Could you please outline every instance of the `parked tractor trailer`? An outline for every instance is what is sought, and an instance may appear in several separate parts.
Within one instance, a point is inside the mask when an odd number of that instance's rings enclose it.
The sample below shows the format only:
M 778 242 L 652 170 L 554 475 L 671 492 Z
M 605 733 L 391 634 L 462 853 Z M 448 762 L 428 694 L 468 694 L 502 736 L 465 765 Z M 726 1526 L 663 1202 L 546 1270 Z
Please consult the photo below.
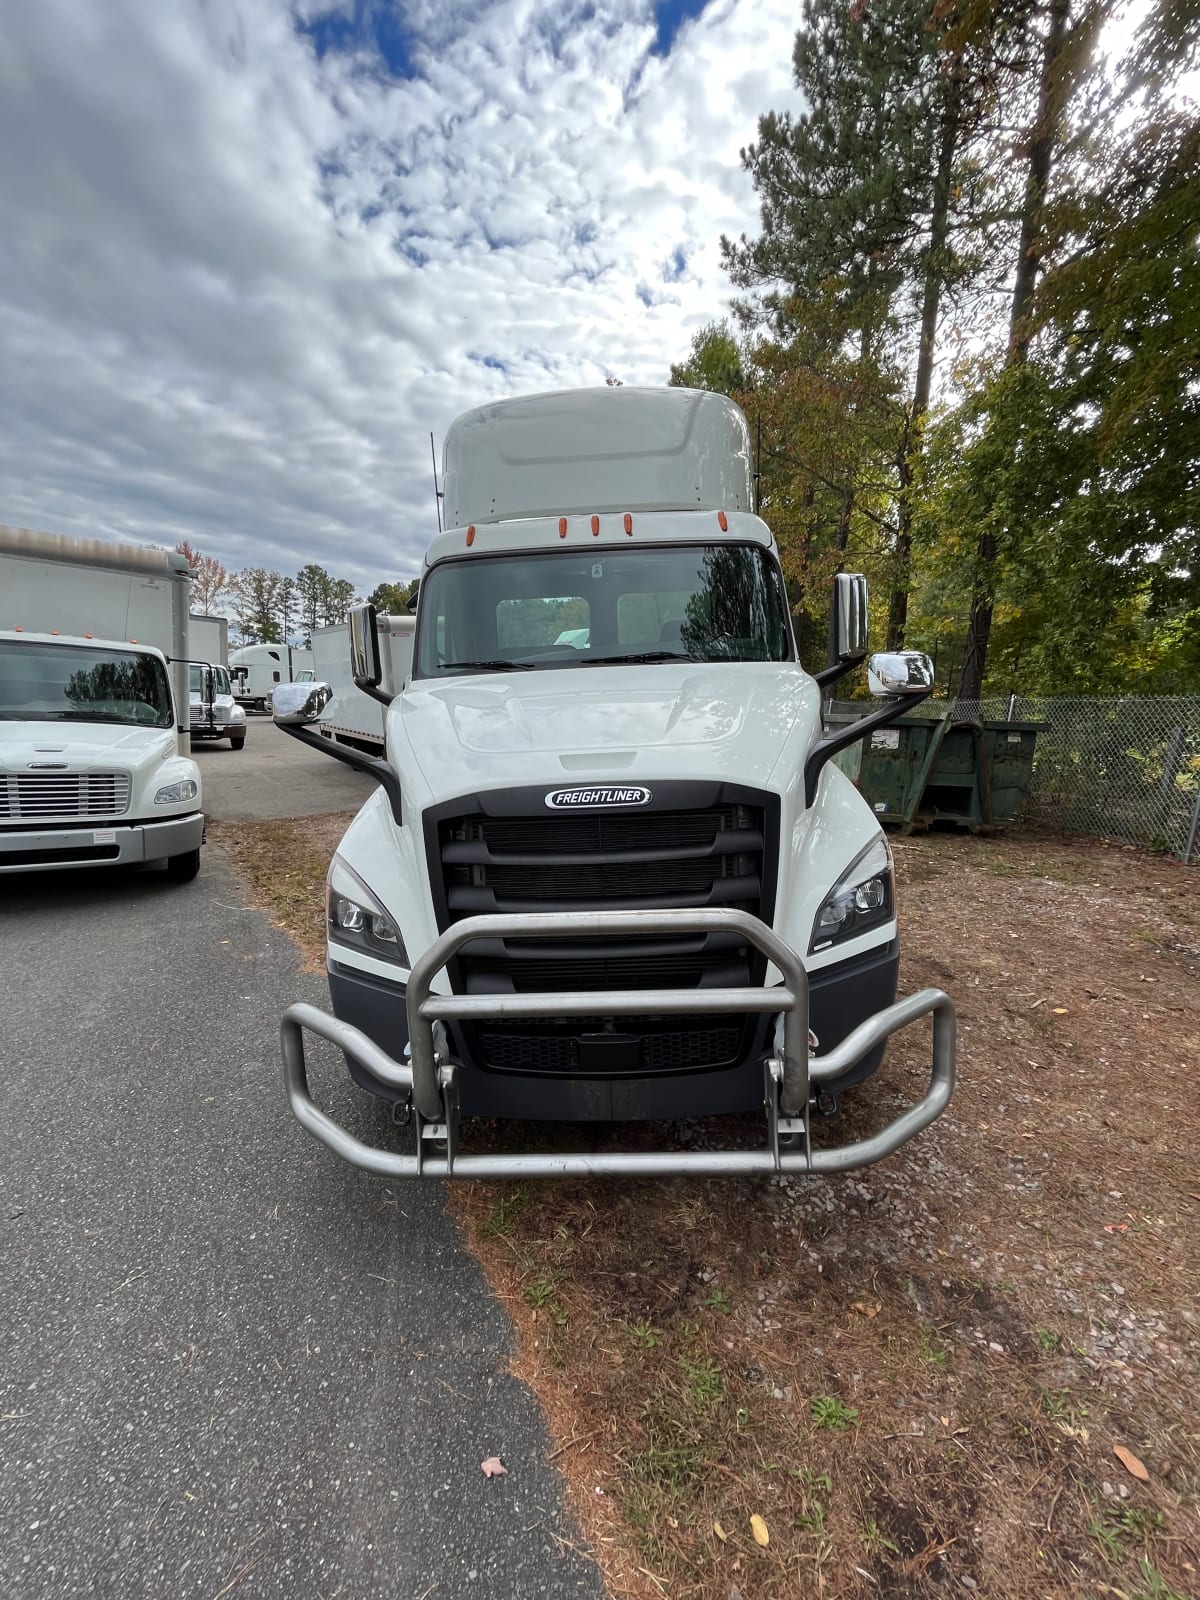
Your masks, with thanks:
M 877 818 L 831 757 L 932 692 L 931 663 L 915 651 L 871 656 L 868 684 L 883 703 L 852 728 L 823 733 L 822 690 L 866 661 L 867 591 L 860 576 L 837 577 L 828 668 L 812 677 L 798 661 L 778 552 L 769 527 L 753 512 L 750 436 L 740 409 L 714 393 L 625 387 L 519 398 L 471 410 L 450 427 L 444 451 L 446 527 L 429 546 L 420 580 L 411 671 L 385 679 L 378 618 L 368 605 L 350 616 L 348 665 L 356 687 L 380 706 L 387 737 L 376 755 L 320 737 L 333 689 L 322 681 L 275 690 L 275 721 L 297 739 L 371 774 L 379 784 L 338 845 L 327 878 L 327 962 L 332 1014 L 298 1003 L 283 1018 L 287 1099 L 304 1128 L 354 1165 L 386 1176 L 531 1177 L 578 1174 L 824 1173 L 864 1166 L 893 1152 L 945 1110 L 954 1082 L 954 1005 L 939 989 L 896 1000 L 899 942 L 892 855 Z M 927 1016 L 932 1022 L 928 1091 L 875 1135 L 839 1145 L 814 1138 L 813 1106 L 872 1076 L 892 1033 Z M 357 1083 L 415 1124 L 415 1150 L 376 1149 L 337 1124 L 310 1096 L 305 1034 L 334 1041 Z M 528 1122 L 593 1124 L 593 1135 L 516 1150 L 471 1149 L 471 1126 L 481 1119 Z M 712 1119 L 686 1149 L 660 1138 L 626 1149 L 602 1124 Z M 759 1117 L 758 1137 L 746 1143 L 744 1114 Z

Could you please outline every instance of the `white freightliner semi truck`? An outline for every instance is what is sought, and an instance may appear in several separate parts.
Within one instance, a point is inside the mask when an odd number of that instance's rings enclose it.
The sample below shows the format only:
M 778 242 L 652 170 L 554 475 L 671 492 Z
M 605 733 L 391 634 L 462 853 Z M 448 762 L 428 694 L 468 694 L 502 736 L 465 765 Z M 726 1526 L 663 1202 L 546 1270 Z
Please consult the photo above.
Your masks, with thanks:
M 199 769 L 189 753 L 189 569 L 184 558 L 169 552 L 0 527 L 0 873 L 165 861 L 169 878 L 186 881 L 198 872 L 204 828 Z
M 385 703 L 386 749 L 381 759 L 330 743 L 314 731 L 330 695 L 321 682 L 276 691 L 275 720 L 298 739 L 371 773 L 380 783 L 339 844 L 327 877 L 328 971 L 333 1014 L 296 1004 L 283 1019 L 284 1075 L 290 1107 L 305 1128 L 354 1165 L 391 1176 L 831 1172 L 869 1164 L 893 1151 L 942 1113 L 954 1086 L 954 1009 L 946 994 L 930 989 L 896 1001 L 899 950 L 891 852 L 874 814 L 831 757 L 932 690 L 929 658 L 907 652 L 872 657 L 869 683 L 885 702 L 852 729 L 822 734 L 821 689 L 866 659 L 865 581 L 838 576 L 829 668 L 812 678 L 798 662 L 777 550 L 769 528 L 752 511 L 750 441 L 743 413 L 723 397 L 691 390 L 619 388 L 528 397 L 481 407 L 455 421 L 444 445 L 446 528 L 429 547 L 420 583 L 412 676 L 396 693 L 382 686 L 376 620 L 369 606 L 352 612 L 350 648 L 357 686 Z M 711 1132 L 688 1148 L 609 1149 L 610 1139 L 562 1152 L 470 1150 L 471 1118 L 595 1123 L 704 1117 L 761 1112 L 762 1139 L 749 1149 Z M 926 1015 L 933 1019 L 929 1087 L 922 1099 L 873 1136 L 841 1146 L 814 1143 L 810 1110 L 876 1070 L 888 1035 Z M 304 1043 L 307 1030 L 334 1041 L 357 1084 L 415 1118 L 416 1152 L 378 1149 L 353 1136 L 317 1107 L 308 1089 Z
M 286 644 L 260 643 L 241 647 L 232 652 L 229 662 L 234 696 L 240 707 L 265 712 L 269 709 L 275 689 L 282 683 L 313 681 L 313 658 L 311 650 Z

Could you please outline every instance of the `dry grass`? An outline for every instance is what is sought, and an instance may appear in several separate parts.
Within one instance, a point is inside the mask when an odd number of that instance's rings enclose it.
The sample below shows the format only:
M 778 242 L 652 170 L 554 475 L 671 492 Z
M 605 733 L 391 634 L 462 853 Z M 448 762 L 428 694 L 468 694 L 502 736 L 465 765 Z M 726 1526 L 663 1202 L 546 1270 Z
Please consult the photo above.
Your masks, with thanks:
M 1156 1600 L 1200 1595 L 1200 1155 L 1200 879 L 1180 866 L 1093 841 L 943 836 L 898 841 L 907 989 L 934 982 L 953 992 L 960 1007 L 960 1083 L 950 1113 L 888 1164 L 840 1179 L 461 1186 L 452 1195 L 463 1229 L 519 1330 L 516 1369 L 540 1394 L 575 1505 L 615 1594 L 691 1600 L 764 1600 L 797 1595 L 916 1597 L 954 1591 L 1032 1600 L 1097 1595 Z M 245 827 L 223 836 L 259 896 L 319 958 L 321 851 L 310 822 Z M 914 1030 L 829 1129 L 830 1137 L 855 1137 L 921 1091 L 926 1041 Z M 1114 1444 L 1134 1452 L 1149 1473 L 1143 1484 L 1113 1456 Z M 749 1518 L 762 1517 L 770 1543 L 756 1542 Z M 344 820 L 329 819 L 329 849 Z
M 325 971 L 324 882 L 331 856 L 355 813 L 347 812 L 313 817 L 275 821 L 226 823 L 208 821 L 207 838 L 230 855 L 247 887 L 249 899 L 289 933 L 304 952 L 308 971 Z

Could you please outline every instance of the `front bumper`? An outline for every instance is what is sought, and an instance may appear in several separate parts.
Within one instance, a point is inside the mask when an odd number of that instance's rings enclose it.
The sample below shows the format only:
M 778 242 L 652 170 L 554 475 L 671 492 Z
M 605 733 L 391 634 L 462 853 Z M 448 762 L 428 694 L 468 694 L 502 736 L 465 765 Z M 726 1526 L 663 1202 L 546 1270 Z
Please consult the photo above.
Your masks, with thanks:
M 283 1021 L 282 1040 L 286 1093 L 293 1113 L 308 1131 L 357 1167 L 392 1176 L 528 1177 L 598 1173 L 655 1175 L 672 1173 L 833 1172 L 867 1165 L 890 1154 L 942 1113 L 954 1089 L 955 1011 L 947 995 L 932 988 L 863 1017 L 837 1044 L 814 1057 L 809 1051 L 809 985 L 803 962 L 763 922 L 747 913 L 729 910 L 695 910 L 481 916 L 460 921 L 438 939 L 413 967 L 404 996 L 407 1051 L 396 1017 L 362 1015 L 371 1032 L 302 1004 L 290 1008 Z M 766 1146 L 757 1150 L 472 1155 L 458 1152 L 461 1111 L 520 1119 L 548 1115 L 547 1110 L 526 1107 L 519 1078 L 505 1080 L 503 1111 L 481 1111 L 467 1105 L 461 1065 L 452 1054 L 453 1028 L 457 1022 L 489 1018 L 685 1016 L 713 1012 L 769 1018 L 769 1052 L 754 1067 L 766 1120 Z M 463 943 L 479 938 L 592 938 L 610 935 L 668 935 L 724 931 L 754 944 L 784 975 L 781 987 L 531 994 L 436 995 L 429 985 Z M 890 1034 L 927 1014 L 933 1017 L 931 1077 L 927 1095 L 876 1135 L 845 1146 L 813 1150 L 808 1109 L 813 1090 L 860 1080 Z M 376 1093 L 415 1105 L 418 1135 L 415 1155 L 393 1154 L 364 1145 L 317 1108 L 308 1090 L 303 1035 L 307 1028 L 340 1046 L 356 1080 Z M 673 1081 L 684 1086 L 685 1102 L 659 1116 L 707 1115 L 702 1085 L 719 1074 L 694 1073 Z M 368 1005 L 376 984 L 343 979 L 359 1005 Z
M 96 822 L 84 826 L 37 829 L 0 830 L 0 874 L 30 871 L 58 870 L 119 865 L 133 865 L 183 854 L 199 848 L 203 840 L 204 818 L 201 812 L 152 822 L 115 823 L 108 827 Z
M 678 1074 L 652 1073 L 618 1077 L 561 1076 L 464 1069 L 460 1084 L 460 1109 L 465 1116 L 511 1117 L 513 1104 L 520 1104 L 523 1120 L 624 1121 L 697 1117 L 758 1110 L 762 1100 L 761 1063 L 768 1051 L 770 1017 L 762 1017 L 745 1059 L 735 1066 L 701 1068 Z M 809 1024 L 823 1049 L 838 1045 L 861 1023 L 892 1004 L 898 991 L 899 939 L 877 950 L 818 970 L 809 980 Z M 403 1059 L 410 1038 L 405 984 L 390 982 L 331 961 L 327 971 L 334 1016 L 352 1025 L 393 1058 Z M 823 1089 L 836 1093 L 862 1082 L 880 1067 L 885 1047 L 881 1043 Z M 382 1082 L 351 1054 L 346 1063 L 354 1083 L 376 1097 L 396 1103 L 408 1095 Z M 451 1044 L 460 1062 L 466 1060 L 457 1031 L 451 1026 Z

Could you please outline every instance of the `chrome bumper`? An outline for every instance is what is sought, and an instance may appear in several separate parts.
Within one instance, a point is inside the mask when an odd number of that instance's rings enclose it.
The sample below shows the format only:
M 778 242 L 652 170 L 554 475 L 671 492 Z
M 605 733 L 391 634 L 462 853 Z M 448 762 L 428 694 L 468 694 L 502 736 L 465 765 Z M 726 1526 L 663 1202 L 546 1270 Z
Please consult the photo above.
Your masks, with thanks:
M 870 1165 L 892 1153 L 942 1114 L 952 1094 L 955 1070 L 955 1010 L 941 990 L 925 989 L 870 1016 L 824 1056 L 809 1054 L 807 973 L 801 959 L 758 918 L 732 909 L 478 916 L 454 924 L 414 965 L 406 988 L 411 1060 L 398 1063 L 356 1028 L 306 1004 L 296 1004 L 284 1014 L 281 1033 L 285 1088 L 293 1114 L 309 1132 L 354 1166 L 390 1177 L 524 1178 L 597 1174 L 639 1176 L 759 1173 L 829 1174 Z M 447 1053 L 445 1022 L 462 1020 L 755 1012 L 777 1016 L 775 1054 L 764 1062 L 765 1146 L 754 1150 L 475 1154 L 459 1150 L 458 1065 Z M 736 934 L 768 957 L 784 976 L 783 986 L 685 990 L 656 990 L 463 996 L 434 994 L 430 983 L 463 944 L 482 938 L 556 938 L 686 934 L 717 931 Z M 812 1149 L 808 1108 L 813 1086 L 840 1077 L 888 1036 L 927 1014 L 933 1019 L 930 1083 L 926 1095 L 874 1136 L 847 1145 Z M 383 1083 L 410 1094 L 416 1111 L 417 1152 L 401 1154 L 375 1149 L 349 1134 L 315 1105 L 308 1088 L 304 1043 L 305 1029 L 326 1038 Z

